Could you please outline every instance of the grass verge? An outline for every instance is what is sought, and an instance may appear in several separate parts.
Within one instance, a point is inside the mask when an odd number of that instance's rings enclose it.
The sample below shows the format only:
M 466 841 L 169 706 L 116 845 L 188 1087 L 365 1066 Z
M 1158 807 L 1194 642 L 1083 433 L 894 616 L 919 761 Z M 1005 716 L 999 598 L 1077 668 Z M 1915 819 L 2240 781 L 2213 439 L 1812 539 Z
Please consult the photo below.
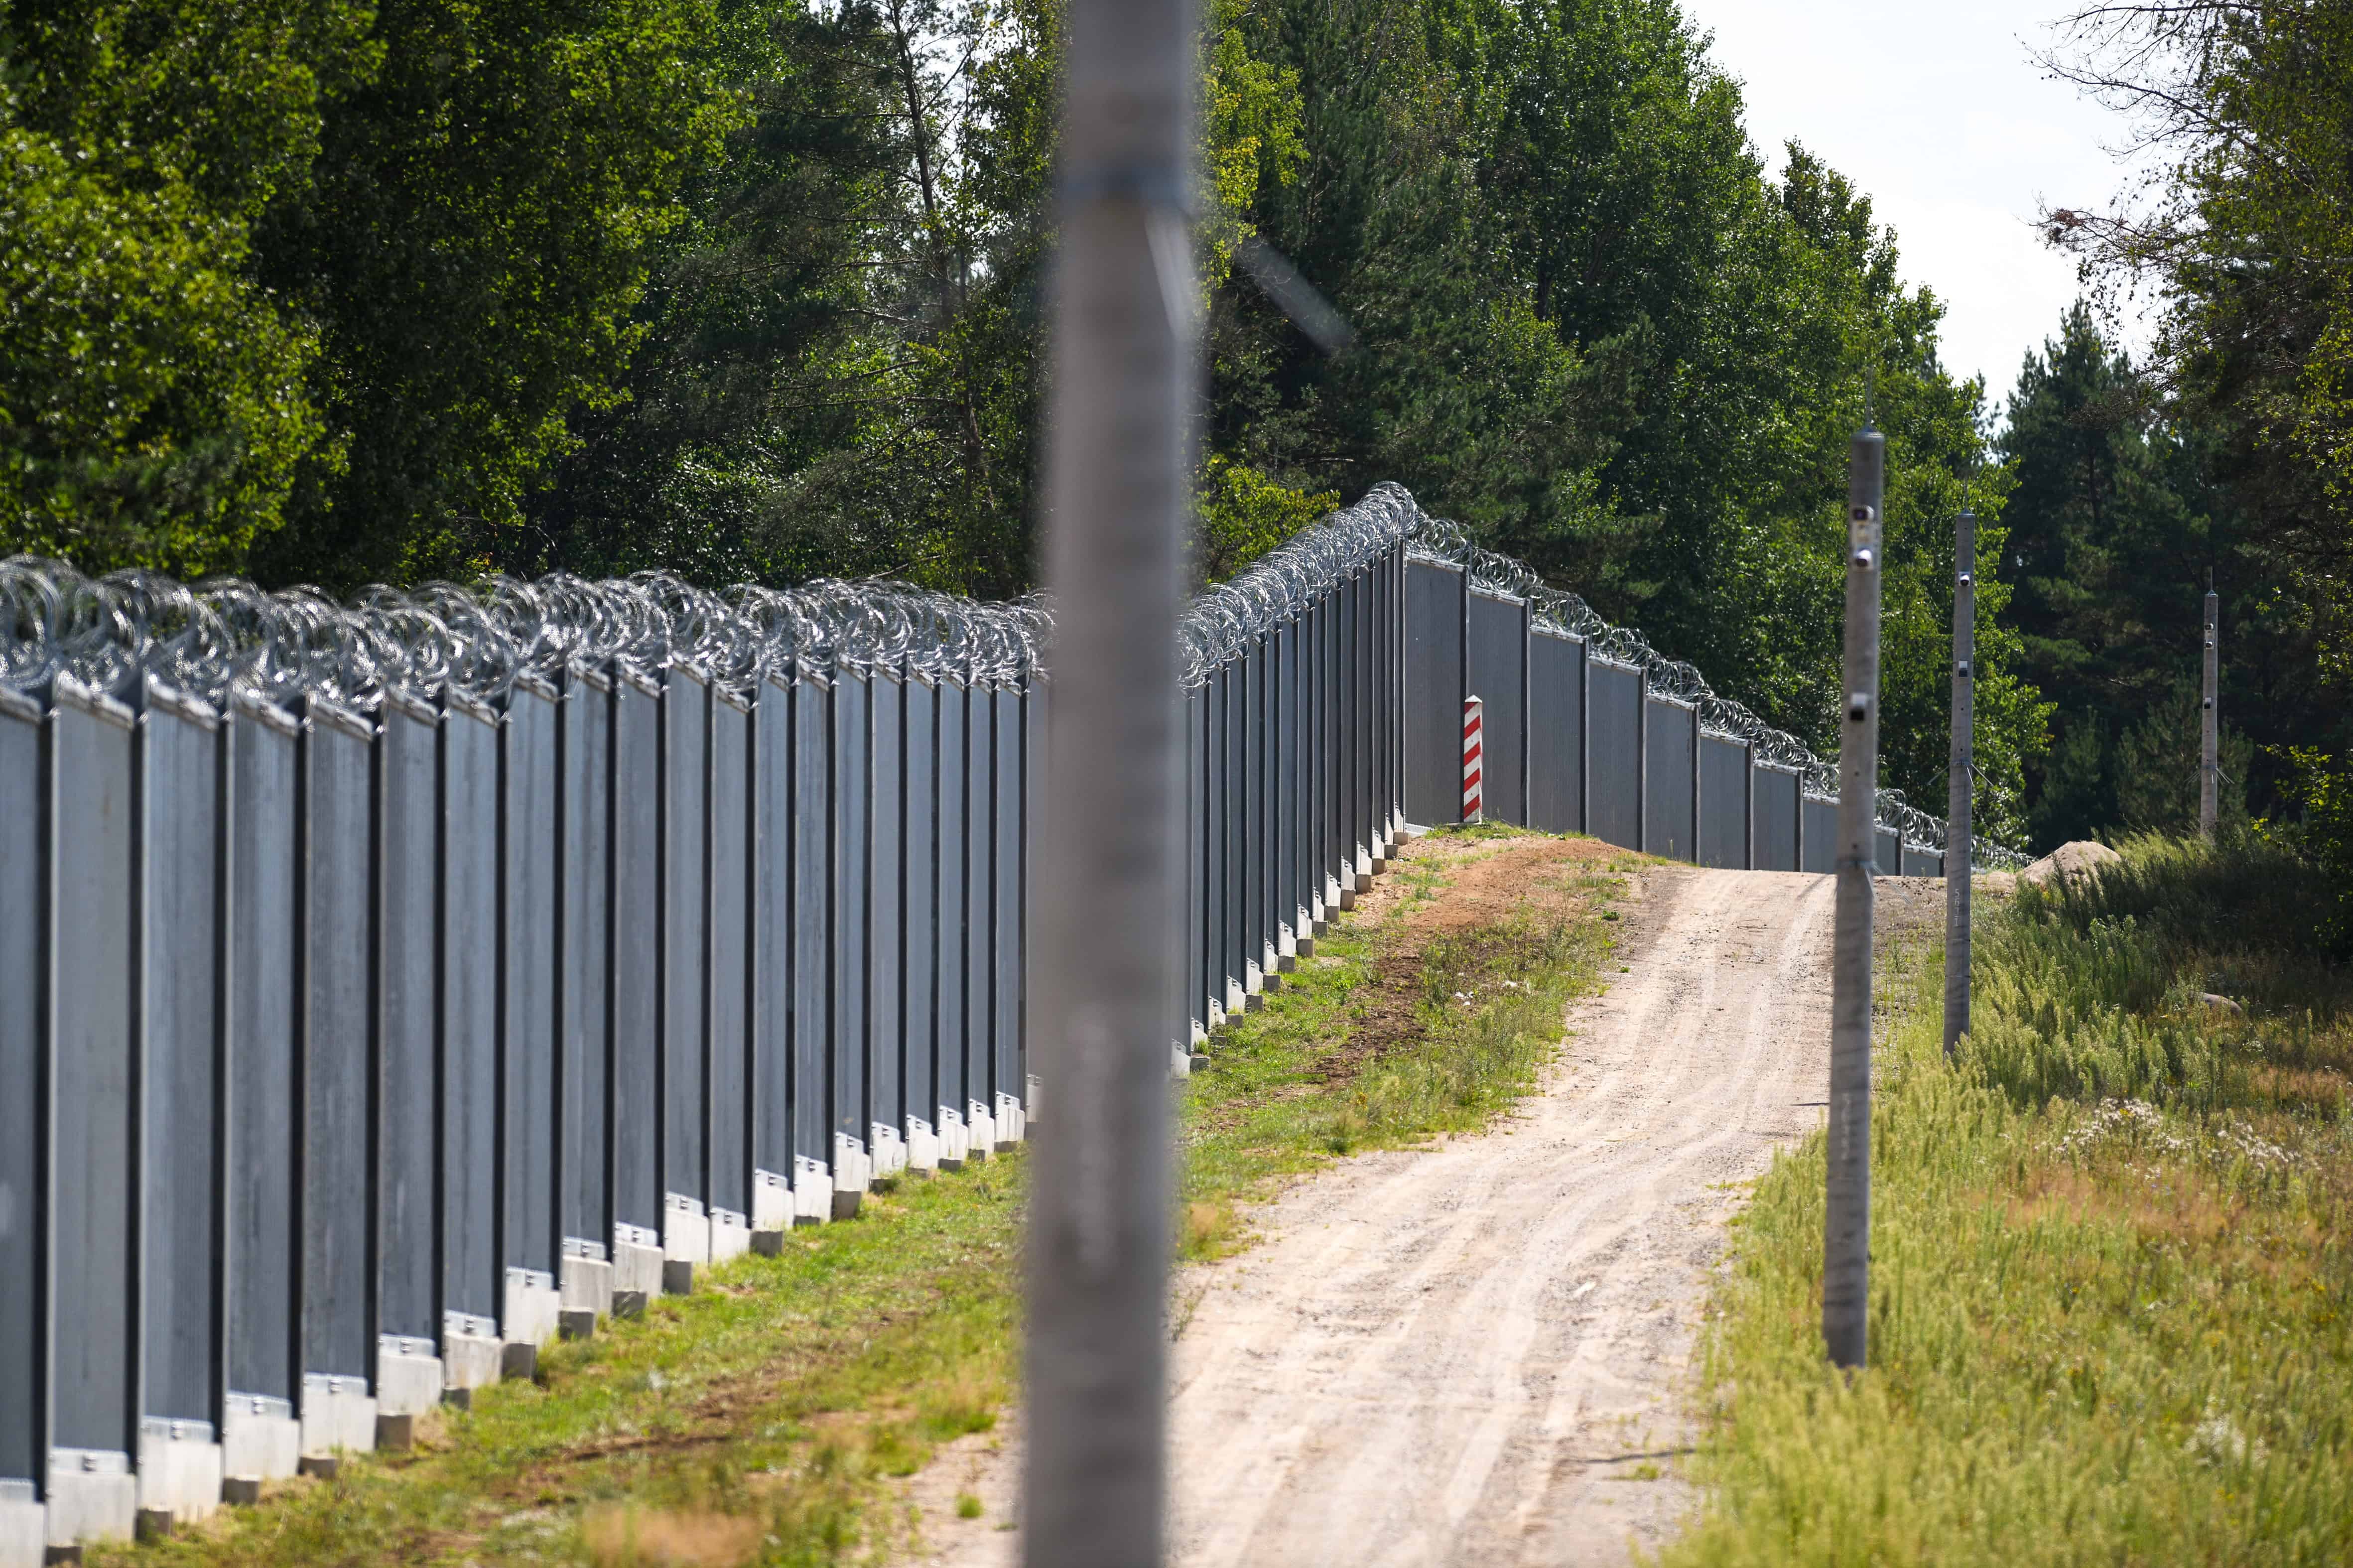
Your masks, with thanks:
M 216 1526 L 154 1546 L 92 1552 L 92 1562 L 284 1568 L 342 1564 L 588 1563 L 602 1568 L 854 1562 L 892 1530 L 875 1511 L 885 1478 L 914 1472 L 938 1442 L 989 1426 L 1013 1385 L 1021 1159 L 1018 1152 L 870 1198 L 860 1220 L 793 1233 L 780 1258 L 744 1258 L 714 1271 L 692 1297 L 659 1300 L 642 1321 L 609 1326 L 593 1341 L 552 1347 L 538 1380 L 480 1391 L 471 1413 L 443 1412 L 416 1454 L 355 1459 L 332 1484 L 295 1482 L 259 1508 L 217 1515 Z
M 1718 1290 L 1703 1372 L 1715 1415 L 1693 1473 L 1713 1489 L 1706 1512 L 1663 1557 L 1668 1564 L 2340 1563 L 2353 1559 L 2353 1267 L 2346 1244 L 2353 1207 L 2353 1022 L 2347 973 L 2317 949 L 2307 870 L 2260 844 L 2225 849 L 2144 839 L 2097 883 L 2044 893 L 2030 888 L 1982 926 L 1975 948 L 1976 1032 L 1957 1066 L 1943 1058 L 1936 951 L 1900 948 L 1886 957 L 1874 1140 L 1871 1367 L 1850 1384 L 1825 1368 L 1819 1342 L 1823 1166 L 1819 1137 L 1775 1163 L 1737 1226 L 1734 1269 Z
M 1211 1037 L 1212 1070 L 1189 1079 L 1182 1093 L 1183 1204 L 1178 1256 L 1190 1261 L 1215 1258 L 1249 1244 L 1246 1209 L 1277 1182 L 1362 1149 L 1413 1144 L 1440 1132 L 1477 1131 L 1526 1091 L 1559 1042 L 1564 1005 L 1598 988 L 1620 915 L 1613 907 L 1637 858 L 1598 844 L 1491 827 L 1441 831 L 1413 845 L 1380 903 L 1337 925 L 1261 1013 L 1243 1015 Z
M 988 1428 L 1016 1384 L 1021 1156 L 1018 1153 L 872 1196 L 859 1221 L 793 1233 L 780 1259 L 744 1258 L 714 1272 L 692 1297 L 659 1300 L 643 1321 L 607 1326 L 595 1341 L 550 1348 L 535 1382 L 481 1390 L 471 1412 L 437 1415 L 414 1455 L 356 1458 L 332 1483 L 301 1482 L 174 1541 L 92 1552 L 96 1563 L 294 1568 L 298 1565 L 591 1563 L 596 1568 L 722 1568 L 886 1561 L 915 1529 L 889 1483 L 922 1468 L 938 1444 Z M 1265 1005 L 1212 1040 L 1216 1068 L 1180 1093 L 1187 1165 L 1184 1255 L 1210 1258 L 1246 1244 L 1242 1208 L 1277 1180 L 1351 1152 L 1480 1127 L 1527 1089 L 1558 1037 L 1561 1005 L 1597 984 L 1630 858 L 1589 843 L 1477 828 L 1426 839 Z M 980 1500 L 960 1494 L 954 1510 L 973 1518 Z

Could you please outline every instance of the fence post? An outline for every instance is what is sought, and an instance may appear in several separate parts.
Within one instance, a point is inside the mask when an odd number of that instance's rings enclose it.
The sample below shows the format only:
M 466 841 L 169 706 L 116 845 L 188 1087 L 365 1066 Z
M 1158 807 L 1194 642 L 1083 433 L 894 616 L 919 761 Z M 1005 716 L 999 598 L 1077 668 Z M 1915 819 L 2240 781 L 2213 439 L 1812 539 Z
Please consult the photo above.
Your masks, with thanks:
M 2203 604 L 2202 692 L 2200 717 L 2200 830 L 2202 837 L 2211 841 L 2216 830 L 2219 810 L 2219 598 L 2210 582 Z
M 1176 615 L 1199 328 L 1188 220 L 1197 47 L 1194 7 L 1184 0 L 1074 0 L 1069 14 L 1060 243 L 1049 428 L 1047 579 L 1057 594 L 1056 707 L 1044 784 L 1057 826 L 1040 853 L 1038 1037 L 1040 1073 L 1057 1107 L 1042 1131 L 1030 1200 L 1025 1559 L 1031 1564 L 1143 1568 L 1161 1562 L 1165 1458 L 1164 1290 L 1167 1258 L 1168 1069 L 1159 1032 L 1174 981 L 1172 824 Z
M 1840 1367 L 1860 1368 L 1866 1359 L 1870 1185 L 1871 1047 L 1873 871 L 1876 864 L 1876 757 L 1883 437 L 1867 425 L 1851 445 L 1836 903 L 1827 1175 L 1823 1332 L 1830 1359 Z
M 1944 1042 L 1948 1058 L 1957 1055 L 1959 1039 L 1970 1029 L 1970 964 L 1974 774 L 1973 753 L 1974 514 L 1966 505 L 1957 518 L 1947 832 L 1942 868 L 1947 885 Z M 1957 845 L 1960 865 L 1954 866 Z

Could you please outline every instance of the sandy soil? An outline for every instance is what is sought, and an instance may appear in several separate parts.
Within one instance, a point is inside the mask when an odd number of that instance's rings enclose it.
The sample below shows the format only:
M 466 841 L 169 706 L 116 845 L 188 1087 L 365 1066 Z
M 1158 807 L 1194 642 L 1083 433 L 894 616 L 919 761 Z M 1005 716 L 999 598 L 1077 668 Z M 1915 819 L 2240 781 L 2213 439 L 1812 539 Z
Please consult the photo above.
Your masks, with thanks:
M 1256 1217 L 1267 1239 L 1244 1256 L 1186 1272 L 1174 1321 L 1172 1562 L 1187 1564 L 1617 1564 L 1667 1537 L 1692 1501 L 1673 1469 L 1689 1443 L 1690 1358 L 1708 1273 L 1722 1255 L 1724 1221 L 1776 1147 L 1820 1123 L 1826 1073 L 1831 884 L 1825 877 L 1666 868 L 1645 874 L 1630 892 L 1626 964 L 1607 994 L 1576 1007 L 1563 1055 L 1520 1114 L 1488 1134 L 1352 1160 L 1293 1188 Z M 1018 1426 L 961 1442 L 910 1485 L 929 1564 L 993 1565 L 1018 1562 Z M 977 1519 L 954 1517 L 959 1492 L 979 1500 Z

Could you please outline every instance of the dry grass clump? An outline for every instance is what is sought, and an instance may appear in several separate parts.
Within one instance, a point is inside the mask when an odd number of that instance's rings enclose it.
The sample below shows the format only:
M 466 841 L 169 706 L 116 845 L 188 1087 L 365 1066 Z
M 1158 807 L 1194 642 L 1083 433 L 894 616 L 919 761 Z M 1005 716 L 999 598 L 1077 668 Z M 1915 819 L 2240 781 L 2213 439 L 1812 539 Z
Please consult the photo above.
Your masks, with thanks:
M 626 1504 L 603 1507 L 589 1514 L 583 1524 L 583 1542 L 594 1568 L 741 1568 L 753 1561 L 762 1543 L 764 1526 L 756 1520 L 725 1515 L 649 1509 Z

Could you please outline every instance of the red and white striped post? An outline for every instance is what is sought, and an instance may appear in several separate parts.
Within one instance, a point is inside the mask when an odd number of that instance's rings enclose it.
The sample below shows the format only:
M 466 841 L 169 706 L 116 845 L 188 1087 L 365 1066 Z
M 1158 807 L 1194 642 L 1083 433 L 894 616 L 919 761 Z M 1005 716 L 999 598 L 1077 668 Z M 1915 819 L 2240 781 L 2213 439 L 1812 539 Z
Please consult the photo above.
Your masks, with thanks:
M 1461 820 L 1466 824 L 1482 822 L 1482 701 L 1477 695 L 1464 698 L 1462 726 L 1462 781 Z

